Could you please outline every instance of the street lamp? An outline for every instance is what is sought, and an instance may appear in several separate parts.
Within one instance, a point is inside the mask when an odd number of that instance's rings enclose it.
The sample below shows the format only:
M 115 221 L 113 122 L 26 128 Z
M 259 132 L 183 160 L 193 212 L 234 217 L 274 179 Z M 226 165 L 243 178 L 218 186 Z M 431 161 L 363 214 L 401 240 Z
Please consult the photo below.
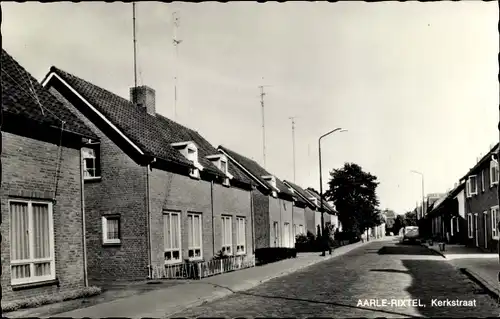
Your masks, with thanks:
M 321 139 L 333 133 L 338 131 L 342 132 L 346 132 L 348 130 L 340 128 L 337 128 L 321 136 L 318 141 L 319 153 L 319 168 L 320 190 L 320 203 L 321 225 L 321 236 L 324 237 L 324 233 L 325 229 L 323 211 L 323 198 L 322 177 L 322 170 L 321 149 Z M 325 256 L 325 248 L 323 244 L 323 249 L 322 256 Z
M 423 219 L 424 211 L 424 174 L 420 172 L 413 170 L 411 170 L 411 172 L 417 174 L 421 176 L 421 180 L 422 186 L 421 184 L 422 192 L 422 211 L 421 209 L 422 216 L 421 216 Z M 418 213 L 417 215 L 417 219 L 419 219 L 418 217 Z

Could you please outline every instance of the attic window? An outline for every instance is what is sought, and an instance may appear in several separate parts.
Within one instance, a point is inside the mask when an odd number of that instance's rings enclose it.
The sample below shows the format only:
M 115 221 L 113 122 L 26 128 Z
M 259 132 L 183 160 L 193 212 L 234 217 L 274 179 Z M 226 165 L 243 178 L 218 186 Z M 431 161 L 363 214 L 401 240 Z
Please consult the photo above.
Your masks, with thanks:
M 190 175 L 194 177 L 199 178 L 199 171 L 203 170 L 203 166 L 199 163 L 198 154 L 198 149 L 194 142 L 180 142 L 178 143 L 172 143 L 171 146 L 180 151 L 181 154 L 195 166 L 191 171 Z
M 223 172 L 226 177 L 224 178 L 223 185 L 228 186 L 230 185 L 229 181 L 234 177 L 229 173 L 228 165 L 228 161 L 226 156 L 222 154 L 216 154 L 214 155 L 210 155 L 205 158 L 209 159 L 221 172 Z
M 187 159 L 193 163 L 193 164 L 198 161 L 197 153 L 197 149 L 194 147 L 188 147 L 187 150 Z
M 220 167 L 221 171 L 225 173 L 226 175 L 228 172 L 227 165 L 227 161 L 222 159 L 220 161 Z
M 263 176 L 262 178 L 269 183 L 270 183 L 273 188 L 276 188 L 276 180 L 275 176 Z

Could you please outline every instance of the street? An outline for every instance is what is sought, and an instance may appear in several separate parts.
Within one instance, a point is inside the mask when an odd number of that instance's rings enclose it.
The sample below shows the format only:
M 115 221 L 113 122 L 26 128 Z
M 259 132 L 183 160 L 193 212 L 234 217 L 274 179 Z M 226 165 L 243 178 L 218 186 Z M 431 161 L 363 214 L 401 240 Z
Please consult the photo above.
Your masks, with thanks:
M 253 289 L 233 294 L 231 296 L 178 313 L 171 317 L 299 317 L 394 317 L 484 317 L 498 316 L 499 310 L 496 302 L 477 285 L 471 281 L 456 268 L 435 253 L 420 245 L 402 245 L 394 241 L 374 242 L 333 259 L 310 267 L 295 273 L 269 281 Z

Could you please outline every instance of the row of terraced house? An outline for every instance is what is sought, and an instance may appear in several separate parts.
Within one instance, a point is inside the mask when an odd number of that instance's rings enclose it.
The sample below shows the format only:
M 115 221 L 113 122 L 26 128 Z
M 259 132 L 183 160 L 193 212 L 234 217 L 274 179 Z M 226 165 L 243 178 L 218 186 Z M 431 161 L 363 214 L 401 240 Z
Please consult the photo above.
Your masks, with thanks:
M 290 182 L 281 180 L 252 160 L 223 146 L 215 148 L 197 132 L 156 113 L 155 91 L 147 86 L 133 87 L 128 100 L 53 66 L 42 82 L 38 82 L 6 52 L 2 49 L 2 155 L 2 225 L 2 301 L 15 300 L 37 295 L 58 293 L 87 286 L 90 282 L 182 277 L 189 265 L 195 264 L 199 276 L 214 274 L 225 269 L 229 270 L 253 266 L 259 250 L 275 247 L 293 248 L 297 234 L 317 233 L 321 223 L 319 195 Z M 338 220 L 333 206 L 324 201 L 324 221 L 338 227 Z M 227 264 L 212 263 L 220 255 L 231 256 L 223 260 Z
M 477 162 L 460 180 L 453 189 L 431 205 L 421 225 L 425 233 L 430 234 L 439 240 L 454 244 L 460 244 L 479 248 L 485 251 L 498 251 L 499 232 L 498 223 L 500 219 L 498 193 L 499 170 L 498 157 L 499 144 L 496 144 L 483 156 Z

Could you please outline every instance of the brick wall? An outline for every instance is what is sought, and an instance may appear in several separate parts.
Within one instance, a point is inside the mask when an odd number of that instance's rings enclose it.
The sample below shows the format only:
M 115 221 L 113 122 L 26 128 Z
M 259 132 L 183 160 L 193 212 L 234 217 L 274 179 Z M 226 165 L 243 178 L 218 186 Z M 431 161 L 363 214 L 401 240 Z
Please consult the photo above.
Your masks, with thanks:
M 305 209 L 301 207 L 293 206 L 293 224 L 297 226 L 297 235 L 299 231 L 299 225 L 302 225 L 305 232 L 306 230 L 305 211 Z
M 2 236 L 1 254 L 2 262 L 2 302 L 34 296 L 58 293 L 84 287 L 83 243 L 82 236 L 82 219 L 80 167 L 80 150 L 63 146 L 61 160 L 56 201 L 53 206 L 54 243 L 56 276 L 60 284 L 59 288 L 56 285 L 13 291 L 10 282 L 10 221 L 8 199 L 14 199 L 20 196 L 27 196 L 35 200 L 50 201 L 53 196 L 55 188 L 55 182 L 54 178 L 57 167 L 58 157 L 58 145 L 2 132 L 2 191 L 0 196 L 1 200 L 2 218 L 1 230 Z
M 65 98 L 54 88 L 48 89 L 68 108 L 82 120 L 100 139 L 101 179 L 96 181 L 86 181 L 84 190 L 85 198 L 86 228 L 88 274 L 90 281 L 143 279 L 148 276 L 147 231 L 146 188 L 146 167 L 140 166 L 127 155 L 95 125 L 83 115 Z M 120 214 L 121 240 L 121 245 L 103 245 L 102 222 L 102 216 L 109 214 Z
M 236 253 L 236 246 L 237 242 L 236 233 L 236 217 L 244 217 L 246 225 L 245 236 L 245 250 L 247 254 L 252 254 L 254 250 L 253 244 L 252 227 L 251 200 L 251 192 L 233 187 L 227 187 L 214 183 L 213 188 L 214 199 L 213 203 L 214 225 L 214 235 L 215 253 L 221 250 L 222 242 L 222 230 L 221 217 L 222 215 L 231 216 L 232 226 L 232 251 Z
M 282 243 L 283 223 L 281 211 L 282 209 L 280 205 L 280 199 L 272 197 L 269 197 L 269 216 L 270 238 L 270 247 L 280 247 Z M 274 222 L 278 222 L 278 230 L 277 239 L 275 239 L 274 226 Z
M 271 231 L 270 224 L 272 225 L 270 220 L 269 209 L 269 197 L 263 194 L 258 190 L 253 190 L 252 193 L 253 199 L 254 213 L 255 223 L 254 221 L 255 243 L 256 249 L 272 247 L 270 246 L 271 238 Z
M 484 192 L 482 190 L 481 179 L 481 171 L 477 172 L 478 188 L 478 194 L 465 199 L 465 221 L 467 221 L 467 214 L 471 213 L 473 215 L 477 212 L 477 225 L 474 222 L 474 217 L 473 218 L 473 230 L 477 226 L 477 236 L 479 247 L 490 250 L 497 251 L 498 241 L 492 239 L 492 230 L 491 207 L 498 205 L 497 189 L 497 185 L 490 187 L 489 165 L 489 161 L 479 169 L 485 170 L 484 177 L 485 181 Z M 476 245 L 476 233 L 474 230 L 472 240 L 467 237 L 468 244 L 474 246 Z M 483 214 L 486 210 L 487 214 Z
M 152 251 L 152 265 L 159 265 L 164 263 L 164 248 L 163 240 L 164 236 L 163 223 L 163 211 L 174 211 L 181 212 L 181 238 L 182 260 L 188 259 L 188 235 L 187 216 L 188 212 L 198 213 L 202 214 L 202 255 L 205 260 L 209 260 L 213 255 L 212 211 L 211 210 L 211 183 L 203 180 L 193 179 L 187 176 L 172 173 L 157 169 L 153 169 L 149 175 L 150 195 L 151 199 L 150 206 L 151 215 Z

